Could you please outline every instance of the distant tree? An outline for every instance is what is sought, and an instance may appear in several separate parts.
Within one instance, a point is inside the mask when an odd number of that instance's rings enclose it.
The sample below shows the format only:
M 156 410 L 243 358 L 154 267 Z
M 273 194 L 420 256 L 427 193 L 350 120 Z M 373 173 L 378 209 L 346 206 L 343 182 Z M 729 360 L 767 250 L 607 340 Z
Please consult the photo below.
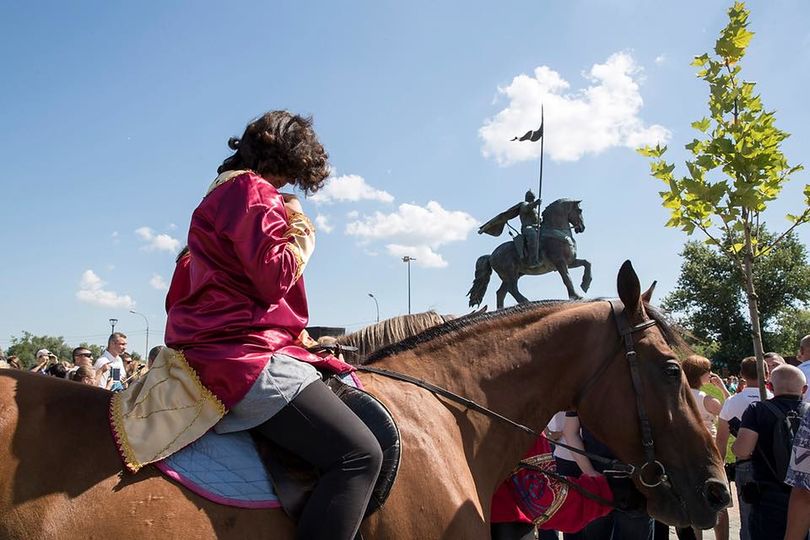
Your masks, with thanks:
M 741 268 L 719 248 L 695 241 L 688 241 L 681 254 L 683 260 L 676 289 L 661 302 L 689 332 L 699 339 L 713 360 L 736 371 L 741 359 L 752 354 L 751 325 L 746 313 L 747 307 L 743 290 L 740 286 Z M 764 349 L 785 353 L 795 350 L 795 344 L 786 349 L 785 342 L 795 338 L 788 313 L 800 313 L 810 300 L 810 267 L 807 262 L 807 249 L 791 232 L 771 250 L 761 256 L 754 268 L 753 280 L 760 299 L 759 306 Z M 764 241 L 773 241 L 773 236 L 764 231 L 760 235 Z M 724 239 L 725 244 L 735 241 Z
M 706 235 L 708 243 L 717 246 L 739 268 L 740 284 L 745 291 L 753 345 L 760 377 L 760 395 L 765 398 L 762 338 L 759 305 L 764 299 L 759 296 L 754 281 L 754 265 L 797 226 L 810 220 L 810 185 L 805 186 L 797 215 L 787 215 L 792 224 L 788 230 L 771 241 L 764 241 L 761 217 L 768 203 L 778 198 L 785 184 L 802 166 L 790 166 L 780 147 L 789 134 L 775 127 L 774 112 L 764 110 L 760 96 L 754 93 L 755 83 L 742 80 L 740 63 L 754 34 L 747 29 L 749 13 L 743 3 L 737 2 L 728 10 L 729 20 L 716 42 L 713 55 L 704 54 L 695 58 L 693 64 L 699 69 L 698 76 L 707 82 L 709 87 L 708 116 L 691 124 L 701 134 L 685 147 L 694 157 L 687 161 L 688 176 L 676 177 L 673 173 L 675 166 L 664 159 L 666 147 L 659 146 L 639 148 L 640 153 L 651 158 L 651 174 L 665 183 L 666 189 L 660 193 L 664 205 L 671 213 L 667 226 L 679 228 L 690 235 L 697 229 Z M 737 241 L 723 243 L 723 236 Z
M 11 344 L 7 352 L 8 355 L 16 355 L 24 367 L 28 368 L 32 367 L 36 364 L 35 357 L 37 351 L 44 348 L 55 354 L 61 360 L 67 360 L 72 361 L 72 347 L 65 342 L 63 337 L 45 336 L 36 336 L 29 332 L 24 331 L 21 337 L 11 336 Z
M 776 319 L 776 325 L 777 329 L 772 338 L 772 349 L 784 356 L 792 356 L 797 354 L 799 342 L 803 336 L 810 335 L 810 310 L 806 309 L 788 308 L 779 313 Z

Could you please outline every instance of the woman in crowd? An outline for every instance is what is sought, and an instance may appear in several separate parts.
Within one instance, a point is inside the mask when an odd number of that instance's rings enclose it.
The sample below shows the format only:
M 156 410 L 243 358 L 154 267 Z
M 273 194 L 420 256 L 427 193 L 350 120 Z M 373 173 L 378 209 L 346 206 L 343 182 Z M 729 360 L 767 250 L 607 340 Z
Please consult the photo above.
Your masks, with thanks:
M 707 384 L 712 384 L 720 390 L 724 400 L 728 398 L 730 394 L 721 377 L 711 371 L 711 361 L 699 355 L 690 355 L 682 362 L 682 368 L 690 387 L 701 417 L 705 426 L 714 439 L 717 433 L 716 422 L 722 408 L 721 401 L 705 393 L 700 388 Z M 729 534 L 729 521 L 727 509 L 719 513 L 718 521 L 714 529 L 716 540 L 728 540 Z M 678 531 L 679 539 L 688 537 L 682 529 Z M 702 531 L 694 530 L 695 536 L 702 539 Z
M 72 372 L 70 377 L 72 381 L 78 382 L 92 386 L 97 386 L 96 379 L 96 375 L 95 371 L 92 367 L 84 366 L 79 366 L 76 370 Z

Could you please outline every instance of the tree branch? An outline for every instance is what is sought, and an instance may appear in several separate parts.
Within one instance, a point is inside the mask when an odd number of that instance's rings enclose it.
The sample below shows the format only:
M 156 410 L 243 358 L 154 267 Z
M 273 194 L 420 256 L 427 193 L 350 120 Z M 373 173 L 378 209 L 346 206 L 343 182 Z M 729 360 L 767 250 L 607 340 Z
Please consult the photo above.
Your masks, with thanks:
M 777 239 L 770 243 L 765 246 L 760 252 L 766 252 L 770 250 L 774 247 L 786 236 L 794 229 L 798 226 L 807 222 L 810 221 L 810 207 L 804 211 L 804 212 L 796 221 L 795 223 L 780 235 Z

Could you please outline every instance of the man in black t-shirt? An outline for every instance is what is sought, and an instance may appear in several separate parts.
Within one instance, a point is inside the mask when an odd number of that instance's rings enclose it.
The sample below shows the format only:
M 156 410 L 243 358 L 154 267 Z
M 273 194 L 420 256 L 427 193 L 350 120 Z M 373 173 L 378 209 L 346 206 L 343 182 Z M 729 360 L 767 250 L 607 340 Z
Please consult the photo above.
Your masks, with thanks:
M 756 402 L 749 405 L 743 414 L 738 437 L 732 448 L 738 459 L 751 459 L 755 486 L 744 487 L 742 491 L 748 495 L 752 504 L 748 526 L 752 538 L 766 540 L 771 538 L 781 540 L 785 533 L 790 488 L 784 482 L 784 478 L 776 478 L 773 433 L 775 424 L 779 420 L 767 407 L 763 402 Z M 807 387 L 804 374 L 796 367 L 785 364 L 778 367 L 772 372 L 769 384 L 775 397 L 766 401 L 776 406 L 783 414 L 799 411 L 802 401 L 802 396 Z

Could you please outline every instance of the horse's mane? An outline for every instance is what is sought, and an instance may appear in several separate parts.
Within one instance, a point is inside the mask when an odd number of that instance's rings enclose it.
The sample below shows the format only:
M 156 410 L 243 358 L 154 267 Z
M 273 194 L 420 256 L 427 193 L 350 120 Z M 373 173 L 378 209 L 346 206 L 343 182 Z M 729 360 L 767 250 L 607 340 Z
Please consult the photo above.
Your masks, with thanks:
M 676 324 L 674 324 L 667 314 L 660 308 L 647 303 L 644 303 L 646 314 L 653 320 L 656 321 L 658 327 L 671 349 L 682 357 L 692 353 L 683 336 L 683 329 Z
M 580 201 L 574 199 L 566 198 L 562 198 L 554 201 L 547 206 L 542 212 L 542 216 L 545 217 L 548 213 L 557 211 L 562 206 L 580 202 Z
M 386 346 L 369 354 L 363 363 L 371 364 L 391 356 L 414 349 L 418 346 L 446 335 L 461 331 L 475 325 L 488 321 L 504 318 L 515 314 L 533 311 L 537 311 L 538 317 L 570 306 L 605 301 L 601 298 L 592 300 L 545 300 L 530 302 L 491 312 L 482 312 L 450 320 L 442 324 L 432 326 L 421 332 Z M 655 320 L 666 341 L 675 352 L 682 353 L 688 351 L 688 347 L 679 333 L 660 309 L 645 303 L 645 309 L 649 317 Z
M 359 351 L 354 355 L 348 355 L 353 360 L 349 363 L 363 364 L 368 356 L 375 351 L 388 345 L 398 342 L 436 326 L 457 318 L 452 315 L 441 315 L 432 310 L 421 313 L 404 315 L 388 319 L 361 329 L 353 333 L 337 337 L 335 342 L 339 345 L 357 347 Z
M 451 320 L 439 325 L 431 327 L 422 332 L 373 352 L 368 358 L 366 363 L 371 364 L 384 358 L 410 350 L 420 345 L 451 333 L 457 332 L 486 321 L 494 320 L 520 313 L 536 310 L 543 310 L 564 305 L 584 303 L 580 301 L 554 300 L 543 300 L 521 304 L 491 312 L 482 312 Z

